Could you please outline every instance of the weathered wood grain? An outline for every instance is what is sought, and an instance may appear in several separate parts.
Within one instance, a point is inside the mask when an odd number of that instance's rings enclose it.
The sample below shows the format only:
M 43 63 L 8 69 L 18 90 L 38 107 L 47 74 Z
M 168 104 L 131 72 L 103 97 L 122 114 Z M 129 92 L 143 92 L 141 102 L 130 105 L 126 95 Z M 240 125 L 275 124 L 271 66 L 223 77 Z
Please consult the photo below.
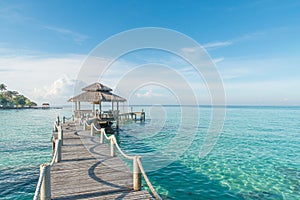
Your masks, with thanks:
M 152 199 L 152 196 L 146 191 L 136 191 L 132 190 L 133 186 L 133 176 L 130 170 L 120 158 L 110 156 L 110 152 L 109 145 L 105 144 L 99 144 L 99 136 L 90 137 L 90 131 L 83 131 L 81 127 L 77 126 L 73 123 L 67 123 L 63 125 L 64 139 L 62 149 L 62 158 L 61 162 L 55 164 L 51 169 L 51 191 L 52 199 L 62 200 L 69 199 L 134 199 Z M 53 134 L 53 138 L 57 138 L 57 134 Z

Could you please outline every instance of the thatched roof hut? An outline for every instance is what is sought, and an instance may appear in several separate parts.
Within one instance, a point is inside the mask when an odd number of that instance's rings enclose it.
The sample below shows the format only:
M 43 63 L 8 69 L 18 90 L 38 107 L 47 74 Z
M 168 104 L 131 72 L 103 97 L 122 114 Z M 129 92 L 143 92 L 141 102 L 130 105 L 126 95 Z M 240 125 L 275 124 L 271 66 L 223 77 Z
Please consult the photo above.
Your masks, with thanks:
M 94 104 L 98 104 L 101 102 L 125 102 L 126 100 L 126 99 L 119 96 L 110 92 L 92 91 L 86 91 L 88 92 L 84 92 L 76 96 L 69 99 L 68 102 L 90 102 Z
M 96 82 L 97 83 L 94 83 L 90 85 L 83 88 L 82 87 L 82 91 L 89 91 L 94 92 L 98 91 L 105 92 L 110 92 L 113 90 L 107 86 L 104 85 L 100 83 Z
M 100 83 L 97 82 L 85 87 L 82 89 L 84 92 L 80 94 L 69 99 L 68 102 L 74 102 L 75 106 L 75 108 L 74 113 L 76 118 L 78 118 L 87 113 L 92 113 L 97 114 L 97 110 L 95 110 L 95 104 L 99 104 L 100 118 L 102 113 L 102 108 L 101 104 L 104 102 L 111 102 L 112 109 L 110 110 L 114 111 L 114 103 L 117 103 L 116 110 L 119 114 L 119 103 L 121 102 L 125 103 L 126 99 L 117 95 L 112 93 L 112 89 Z M 92 104 L 93 104 L 93 106 L 92 110 L 82 110 L 81 107 L 81 102 L 88 102 Z M 117 125 L 118 127 L 118 122 Z

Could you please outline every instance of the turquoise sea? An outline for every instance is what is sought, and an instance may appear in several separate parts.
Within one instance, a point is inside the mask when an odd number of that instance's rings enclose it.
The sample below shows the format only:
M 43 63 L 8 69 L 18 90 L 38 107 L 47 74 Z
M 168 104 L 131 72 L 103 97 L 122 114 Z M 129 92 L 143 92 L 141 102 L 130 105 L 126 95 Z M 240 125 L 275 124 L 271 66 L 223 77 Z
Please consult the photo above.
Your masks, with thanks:
M 200 117 L 198 129 L 187 149 L 183 150 L 182 154 L 170 164 L 154 171 L 147 172 L 152 183 L 164 199 L 300 199 L 300 107 L 243 107 L 233 106 L 227 108 L 227 113 L 222 133 L 212 151 L 205 158 L 199 158 L 198 154 L 210 123 L 211 107 L 199 107 L 199 113 Z M 65 108 L 61 110 L 0 110 L 0 199 L 32 199 L 39 173 L 39 165 L 51 159 L 51 138 L 53 122 L 56 116 L 71 116 L 71 108 Z M 134 122 L 129 122 L 122 125 L 117 138 L 122 149 L 130 155 L 160 152 L 178 134 L 178 130 L 181 123 L 181 108 L 176 106 L 166 106 L 157 110 L 161 114 L 155 114 L 155 108 L 145 106 L 132 108 L 138 111 L 144 108 L 146 112 L 146 123 Z M 187 140 L 191 134 L 188 126 L 194 126 L 195 116 L 189 115 L 184 125 L 185 129 L 179 134 L 185 134 Z M 162 162 L 160 157 L 154 157 L 150 165 L 158 165 Z M 186 110 L 194 111 L 197 107 L 185 107 Z M 150 160 L 145 160 L 145 166 L 146 170 Z M 181 147 L 182 141 L 178 141 L 178 147 Z

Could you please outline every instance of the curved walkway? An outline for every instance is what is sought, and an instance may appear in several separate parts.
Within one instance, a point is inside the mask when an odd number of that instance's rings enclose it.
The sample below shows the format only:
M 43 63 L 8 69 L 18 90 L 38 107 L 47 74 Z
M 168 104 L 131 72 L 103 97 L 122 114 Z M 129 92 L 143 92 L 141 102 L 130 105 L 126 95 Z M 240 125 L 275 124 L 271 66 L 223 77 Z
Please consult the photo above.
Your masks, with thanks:
M 97 136 L 92 137 L 90 136 L 90 131 L 83 131 L 81 127 L 77 126 L 72 122 L 63 125 L 63 132 L 64 134 L 62 150 L 62 161 L 56 164 L 51 170 L 51 183 L 52 199 L 59 199 L 63 200 L 68 199 L 152 199 L 152 196 L 146 191 L 136 191 L 132 190 L 133 176 L 129 169 L 121 159 L 117 157 L 110 157 L 109 148 L 107 144 L 100 144 Z

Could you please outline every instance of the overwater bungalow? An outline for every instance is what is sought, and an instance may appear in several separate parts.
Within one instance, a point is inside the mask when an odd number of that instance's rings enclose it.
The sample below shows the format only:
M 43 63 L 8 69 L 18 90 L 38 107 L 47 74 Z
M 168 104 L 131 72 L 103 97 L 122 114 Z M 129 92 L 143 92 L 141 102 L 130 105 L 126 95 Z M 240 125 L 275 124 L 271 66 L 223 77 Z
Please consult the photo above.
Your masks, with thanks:
M 48 103 L 42 103 L 42 109 L 49 109 L 50 108 L 50 104 Z
M 86 118 L 90 119 L 91 118 L 96 119 L 102 128 L 103 127 L 110 126 L 115 120 L 117 129 L 119 125 L 119 117 L 120 109 L 119 111 L 120 106 L 120 102 L 125 103 L 126 99 L 117 95 L 112 93 L 112 89 L 100 83 L 97 82 L 83 88 L 82 89 L 82 93 L 69 99 L 68 102 L 74 102 L 74 117 L 78 119 Z M 92 104 L 91 109 L 81 109 L 81 102 L 86 102 Z M 107 110 L 103 110 L 102 103 L 109 102 L 111 103 L 111 109 Z

